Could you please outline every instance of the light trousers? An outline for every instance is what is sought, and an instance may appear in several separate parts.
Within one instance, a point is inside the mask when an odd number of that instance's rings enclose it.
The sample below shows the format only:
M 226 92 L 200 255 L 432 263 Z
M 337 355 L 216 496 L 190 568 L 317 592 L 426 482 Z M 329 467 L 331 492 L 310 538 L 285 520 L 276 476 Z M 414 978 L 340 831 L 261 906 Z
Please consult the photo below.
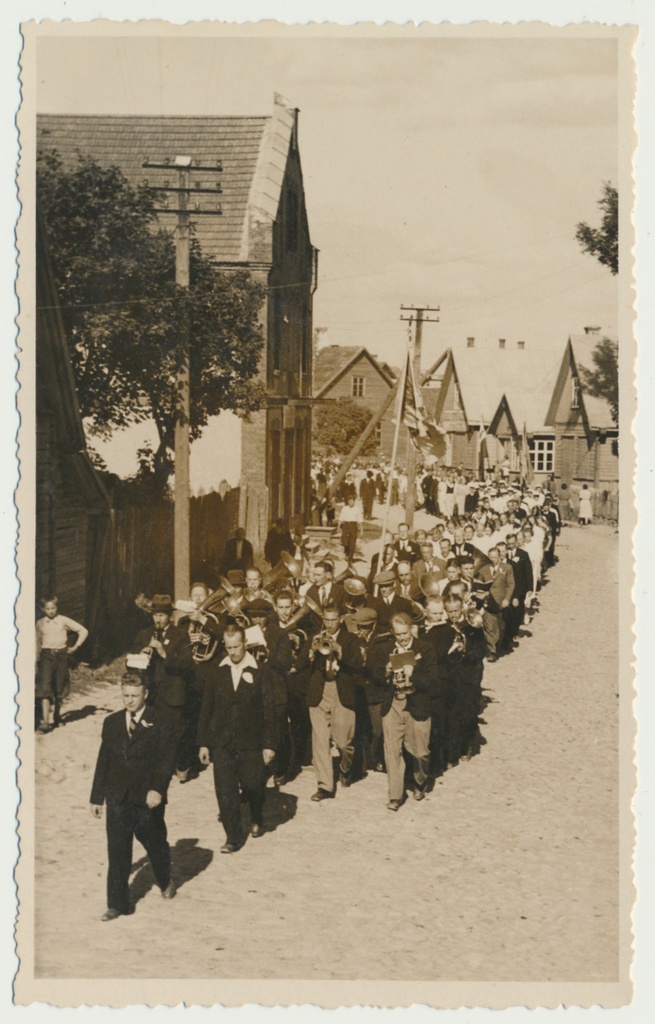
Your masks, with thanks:
M 312 730 L 312 758 L 319 788 L 334 792 L 334 776 L 330 751 L 331 742 L 340 750 L 340 770 L 347 775 L 352 766 L 354 751 L 355 711 L 344 706 L 340 701 L 335 681 L 325 681 L 322 701 L 315 707 L 309 707 Z
M 429 765 L 429 745 L 431 726 L 430 718 L 420 721 L 413 718 L 406 707 L 406 699 L 394 698 L 390 710 L 382 719 L 385 758 L 387 770 L 389 795 L 389 800 L 402 800 L 405 792 L 405 764 L 403 756 L 403 746 L 414 759 L 413 771 L 415 784 L 422 789 L 428 779 Z

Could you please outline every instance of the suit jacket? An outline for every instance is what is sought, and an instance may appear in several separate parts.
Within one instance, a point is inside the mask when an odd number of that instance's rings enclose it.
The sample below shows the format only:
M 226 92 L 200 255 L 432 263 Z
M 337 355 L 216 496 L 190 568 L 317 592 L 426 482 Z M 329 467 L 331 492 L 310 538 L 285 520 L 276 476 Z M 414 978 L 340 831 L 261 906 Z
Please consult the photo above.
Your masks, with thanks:
M 162 643 L 168 653 L 164 660 L 154 651 L 145 674 L 149 689 L 148 703 L 173 707 L 185 706 L 188 680 L 193 671 L 193 662 L 190 658 L 191 648 L 188 633 L 184 627 L 170 624 L 164 632 Z M 138 632 L 132 645 L 132 651 L 136 654 L 148 646 L 155 631 L 154 625 Z
M 494 614 L 500 611 L 504 601 L 510 602 L 514 593 L 514 578 L 511 566 L 505 562 L 501 562 L 494 568 L 491 564 L 482 566 L 475 577 L 485 584 L 489 584 L 489 596 L 487 606 L 489 611 Z
M 404 597 L 411 602 L 417 602 L 423 600 L 423 595 L 421 591 L 416 577 L 412 576 L 410 580 L 408 593 L 404 592 L 403 584 L 399 581 L 396 585 L 396 591 L 400 596 Z
M 342 585 L 338 583 L 332 582 L 328 599 L 329 603 L 335 605 L 341 611 L 345 608 L 346 593 Z M 319 587 L 315 584 L 311 584 L 313 585 L 307 590 L 306 594 L 322 607 L 322 603 L 320 599 Z
M 475 555 L 476 549 L 472 543 L 464 542 L 461 544 L 452 543 L 451 549 L 452 555 L 459 556 L 463 554 Z
M 418 581 L 422 575 L 427 573 L 432 576 L 438 581 L 446 577 L 445 567 L 445 563 L 441 561 L 433 560 L 429 568 L 422 558 L 413 564 L 412 569 L 416 579 Z
M 402 542 L 398 540 L 395 541 L 393 546 L 398 561 L 409 561 L 411 565 L 420 558 L 420 547 L 418 543 L 410 539 L 405 542 L 406 547 L 402 547 Z
M 237 542 L 236 538 L 230 538 L 226 543 L 223 555 L 222 566 L 225 573 L 231 570 L 236 570 L 240 569 L 245 572 L 246 570 L 254 565 L 254 556 L 252 544 L 248 540 L 244 538 L 242 542 L 241 557 L 237 559 Z
M 414 612 L 414 608 L 410 601 L 400 595 L 395 593 L 390 604 L 387 604 L 381 596 L 373 597 L 369 605 L 376 610 L 378 617 L 377 621 L 378 631 L 383 632 L 389 629 L 392 615 L 399 612 L 404 612 L 412 616 Z
M 265 541 L 264 554 L 266 559 L 272 567 L 275 567 L 281 559 L 281 553 L 285 551 L 293 556 L 296 546 L 289 531 L 284 531 L 281 533 L 274 527 L 269 531 Z
M 270 689 L 274 705 L 280 707 L 286 706 L 288 701 L 287 688 L 287 678 L 293 663 L 292 648 L 288 632 L 282 629 L 277 621 L 269 621 L 264 630 L 268 655 L 266 660 L 262 667 L 265 683 Z
M 97 805 L 105 803 L 116 805 L 128 801 L 140 805 L 145 805 L 148 791 L 153 790 L 160 793 L 165 803 L 169 783 L 174 770 L 176 747 L 176 734 L 172 725 L 162 720 L 154 708 L 146 706 L 131 738 L 127 729 L 126 713 L 124 709 L 111 714 L 104 719 L 102 730 L 102 739 L 93 779 L 90 802 Z
M 363 662 L 362 649 L 357 637 L 347 629 L 346 625 L 341 625 L 335 638 L 342 648 L 342 653 L 338 661 L 338 667 L 335 679 L 339 700 L 344 707 L 355 709 L 356 687 L 360 683 L 363 670 Z M 317 652 L 312 661 L 307 691 L 307 703 L 309 707 L 315 707 L 321 702 L 327 677 L 327 657 Z
M 515 588 L 513 596 L 523 602 L 528 592 L 534 590 L 534 585 L 532 563 L 530 558 L 526 551 L 518 547 L 510 558 L 508 555 L 508 564 L 511 564 L 515 582 Z
M 246 668 L 235 691 L 230 666 L 221 664 L 215 660 L 209 663 L 211 670 L 206 675 L 197 733 L 197 743 L 199 747 L 216 748 L 228 748 L 246 751 L 275 749 L 275 727 L 273 715 L 273 695 L 261 669 Z
M 406 697 L 406 707 L 412 717 L 422 722 L 430 717 L 437 684 L 436 658 L 433 646 L 421 638 L 413 638 L 411 648 L 418 657 L 411 677 L 415 692 Z M 367 662 L 367 670 L 370 681 L 381 693 L 381 712 L 384 717 L 389 712 L 396 691 L 392 681 L 388 681 L 386 667 L 390 656 L 396 648 L 395 639 L 391 638 L 385 641 L 381 641 L 371 648 Z

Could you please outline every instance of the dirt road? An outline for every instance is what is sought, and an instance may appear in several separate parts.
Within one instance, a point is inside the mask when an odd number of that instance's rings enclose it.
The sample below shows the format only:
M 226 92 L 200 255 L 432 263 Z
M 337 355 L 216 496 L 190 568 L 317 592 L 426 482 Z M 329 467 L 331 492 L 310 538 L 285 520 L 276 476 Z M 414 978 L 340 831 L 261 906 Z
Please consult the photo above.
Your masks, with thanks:
M 107 924 L 99 921 L 104 908 L 106 859 L 104 824 L 90 818 L 88 799 L 103 715 L 119 706 L 118 667 L 80 674 L 64 728 L 37 738 L 36 875 L 36 964 L 39 977 L 260 978 L 514 980 L 613 980 L 617 974 L 618 833 L 617 668 L 617 538 L 608 529 L 564 529 L 559 547 L 560 561 L 543 590 L 532 633 L 513 654 L 486 668 L 484 686 L 490 699 L 481 728 L 486 742 L 479 756 L 447 772 L 423 803 L 407 802 L 396 815 L 386 809 L 386 776 L 375 774 L 318 806 L 309 799 L 316 786 L 311 768 L 277 794 L 269 790 L 266 814 L 267 833 L 234 856 L 220 856 L 223 839 L 209 772 L 185 786 L 172 782 L 167 819 L 179 892 L 171 903 L 161 899 L 148 863 L 138 858 L 133 875 L 135 914 Z

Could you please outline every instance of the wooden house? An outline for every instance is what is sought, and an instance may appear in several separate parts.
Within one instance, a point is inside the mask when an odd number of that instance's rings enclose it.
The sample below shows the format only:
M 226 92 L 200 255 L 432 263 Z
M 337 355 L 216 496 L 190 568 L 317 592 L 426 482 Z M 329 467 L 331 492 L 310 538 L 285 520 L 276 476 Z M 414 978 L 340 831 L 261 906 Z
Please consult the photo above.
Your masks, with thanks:
M 583 482 L 591 488 L 614 494 L 618 491 L 619 470 L 618 451 L 618 426 L 613 420 L 609 402 L 591 395 L 585 385 L 583 369 L 593 370 L 592 354 L 601 337 L 599 328 L 587 328 L 584 334 L 571 335 L 566 344 L 544 424 L 552 433 L 553 460 L 552 471 L 560 492 L 576 495 Z
M 272 116 L 133 116 L 39 115 L 37 120 L 38 146 L 43 150 L 56 150 L 69 168 L 80 153 L 93 158 L 103 166 L 117 166 L 134 186 L 142 183 L 147 176 L 153 186 L 165 183 L 163 171 L 144 171 L 143 159 L 158 163 L 188 155 L 202 167 L 221 162 L 221 213 L 191 218 L 202 249 L 224 271 L 247 269 L 267 290 L 261 318 L 266 339 L 259 372 L 267 387 L 267 406 L 247 421 L 236 417 L 229 437 L 238 432 L 240 444 L 232 445 L 230 455 L 240 468 L 239 520 L 257 551 L 261 551 L 270 520 L 308 514 L 310 499 L 312 348 L 312 305 L 317 276 L 317 250 L 311 245 L 298 143 L 298 111 L 276 93 Z M 171 211 L 158 214 L 160 226 L 172 230 L 176 223 L 175 202 L 171 202 Z M 206 485 L 217 489 L 222 476 L 217 464 L 216 479 Z
M 316 410 L 339 399 L 350 398 L 358 405 L 368 409 L 373 416 L 380 408 L 396 381 L 396 372 L 385 363 L 381 362 L 364 347 L 331 345 L 319 349 L 315 357 L 314 374 L 314 405 Z M 394 435 L 395 403 L 392 403 L 378 424 L 376 433 L 380 454 L 387 458 L 391 456 Z M 399 440 L 399 451 L 403 453 L 408 437 L 407 430 L 403 426 Z

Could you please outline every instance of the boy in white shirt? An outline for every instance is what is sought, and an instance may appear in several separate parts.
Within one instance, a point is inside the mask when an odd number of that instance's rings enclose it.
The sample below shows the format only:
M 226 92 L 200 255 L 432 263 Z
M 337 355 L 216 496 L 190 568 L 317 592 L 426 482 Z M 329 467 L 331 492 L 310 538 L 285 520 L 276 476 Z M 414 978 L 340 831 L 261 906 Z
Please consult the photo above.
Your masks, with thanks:
M 42 600 L 41 605 L 44 614 L 36 622 L 36 651 L 37 657 L 36 696 L 41 702 L 41 721 L 39 727 L 40 732 L 50 732 L 60 724 L 60 704 L 70 691 L 69 657 L 87 638 L 88 632 L 84 626 L 65 616 L 58 614 L 58 599 L 53 596 Z M 78 635 L 76 640 L 70 647 L 68 638 L 69 632 Z

